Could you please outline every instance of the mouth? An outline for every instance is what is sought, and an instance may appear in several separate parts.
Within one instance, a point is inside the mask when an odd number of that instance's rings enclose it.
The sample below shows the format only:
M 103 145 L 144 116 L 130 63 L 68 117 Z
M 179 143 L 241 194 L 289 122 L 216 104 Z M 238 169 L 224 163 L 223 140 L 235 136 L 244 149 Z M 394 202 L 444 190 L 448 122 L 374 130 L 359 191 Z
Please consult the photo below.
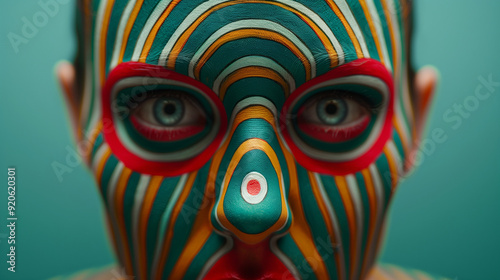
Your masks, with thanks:
M 270 249 L 269 240 L 253 245 L 246 244 L 240 241 L 235 238 L 233 248 L 219 259 L 209 271 L 203 279 L 206 280 L 291 280 L 295 279 L 292 274 L 276 255 Z

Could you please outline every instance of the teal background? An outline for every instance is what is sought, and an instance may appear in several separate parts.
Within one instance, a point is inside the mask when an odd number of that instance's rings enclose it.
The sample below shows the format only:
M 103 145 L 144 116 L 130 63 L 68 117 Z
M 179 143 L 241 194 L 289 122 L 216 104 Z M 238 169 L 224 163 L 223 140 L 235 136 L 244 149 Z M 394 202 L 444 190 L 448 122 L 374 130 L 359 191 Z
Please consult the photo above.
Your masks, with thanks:
M 392 205 L 386 245 L 382 255 L 382 261 L 435 273 L 454 279 L 500 279 L 500 146 L 500 87 L 487 99 L 456 129 L 443 119 L 444 112 L 473 94 L 479 84 L 478 77 L 492 75 L 494 81 L 500 81 L 500 1 L 488 0 L 473 1 L 421 0 L 416 5 L 415 66 L 433 64 L 440 70 L 441 80 L 427 130 L 442 128 L 447 136 L 447 142 L 436 145 L 435 151 L 424 156 L 422 163 L 412 176 L 401 184 Z M 0 172 L 0 224 L 0 279 L 43 279 L 88 268 L 110 264 L 114 261 L 105 231 L 102 205 L 90 174 L 81 164 L 64 174 L 60 183 L 51 166 L 53 162 L 66 163 L 67 149 L 73 148 L 67 116 L 54 74 L 54 66 L 59 59 L 71 59 L 75 45 L 73 33 L 73 4 L 60 4 L 60 10 L 51 17 L 26 44 L 21 44 L 16 54 L 7 37 L 10 31 L 20 35 L 24 17 L 32 20 L 33 15 L 43 9 L 33 0 L 19 1 L 2 1 L 0 12 Z M 17 167 L 17 229 L 16 273 L 8 272 L 6 263 L 7 167 Z

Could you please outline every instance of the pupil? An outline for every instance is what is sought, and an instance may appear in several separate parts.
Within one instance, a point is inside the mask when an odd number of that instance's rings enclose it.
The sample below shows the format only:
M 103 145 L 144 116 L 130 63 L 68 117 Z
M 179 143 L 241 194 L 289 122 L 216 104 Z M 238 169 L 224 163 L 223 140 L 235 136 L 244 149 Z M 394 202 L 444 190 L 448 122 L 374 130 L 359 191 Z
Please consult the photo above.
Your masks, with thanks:
M 164 109 L 164 111 L 167 115 L 171 115 L 175 113 L 176 111 L 176 106 L 174 104 L 170 103 L 169 103 L 165 105 L 163 111 Z
M 333 103 L 330 103 L 326 105 L 325 110 L 327 114 L 331 115 L 335 115 L 337 113 L 338 109 L 337 105 Z

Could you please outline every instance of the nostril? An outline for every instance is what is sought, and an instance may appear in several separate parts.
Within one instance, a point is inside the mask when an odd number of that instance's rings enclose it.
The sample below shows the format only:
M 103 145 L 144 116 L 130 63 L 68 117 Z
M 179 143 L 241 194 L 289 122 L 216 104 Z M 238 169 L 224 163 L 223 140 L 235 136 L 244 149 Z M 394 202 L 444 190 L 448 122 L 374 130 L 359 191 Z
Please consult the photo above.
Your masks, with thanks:
M 258 204 L 263 201 L 267 193 L 267 182 L 264 176 L 258 172 L 249 172 L 244 178 L 241 187 L 241 195 L 245 201 L 251 204 Z

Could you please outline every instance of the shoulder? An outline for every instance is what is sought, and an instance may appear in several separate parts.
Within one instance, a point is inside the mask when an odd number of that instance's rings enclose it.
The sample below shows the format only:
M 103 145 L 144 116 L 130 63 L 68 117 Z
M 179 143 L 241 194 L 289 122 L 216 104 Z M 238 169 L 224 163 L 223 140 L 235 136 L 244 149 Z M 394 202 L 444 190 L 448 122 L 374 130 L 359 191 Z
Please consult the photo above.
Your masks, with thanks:
M 402 268 L 394 265 L 384 264 L 377 264 L 371 271 L 368 276 L 366 280 L 451 280 L 453 279 L 442 277 L 438 277 L 418 270 Z
M 121 269 L 117 266 L 113 265 L 103 267 L 99 268 L 95 268 L 83 270 L 70 275 L 60 276 L 55 277 L 48 280 L 133 280 L 134 277 L 129 276 Z

